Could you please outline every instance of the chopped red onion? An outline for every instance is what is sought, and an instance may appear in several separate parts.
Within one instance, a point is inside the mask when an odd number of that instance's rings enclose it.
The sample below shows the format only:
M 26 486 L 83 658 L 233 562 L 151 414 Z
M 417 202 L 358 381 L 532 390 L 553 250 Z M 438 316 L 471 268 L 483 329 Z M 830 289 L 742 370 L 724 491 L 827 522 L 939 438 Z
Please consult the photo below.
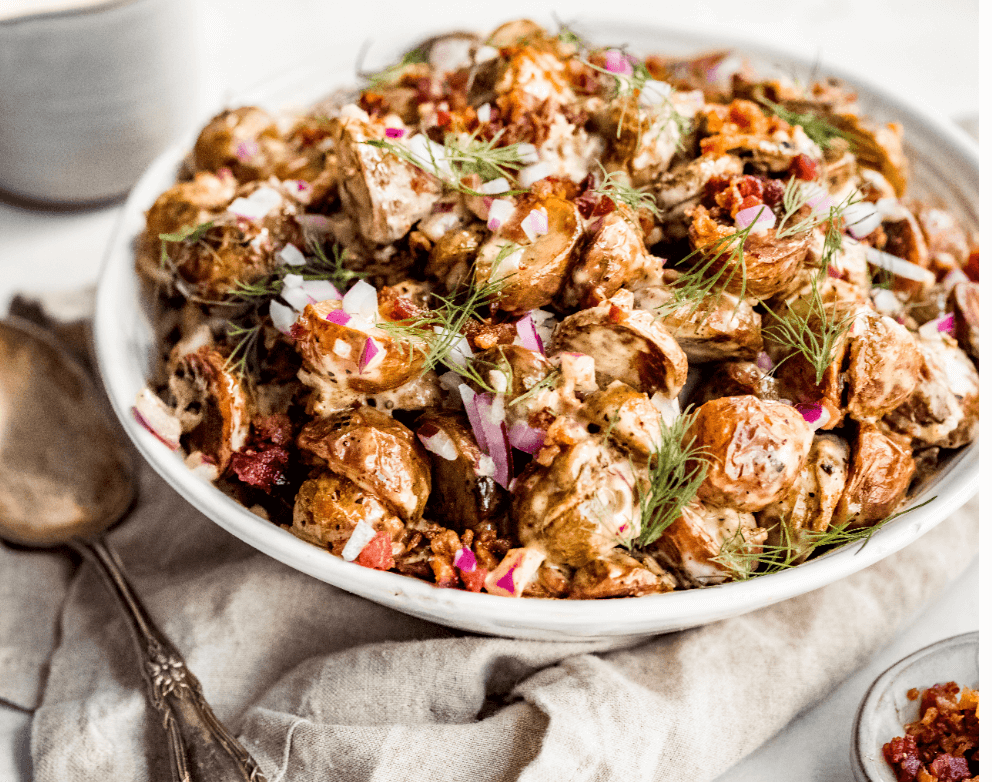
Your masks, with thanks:
M 515 208 L 513 202 L 503 199 L 496 199 L 492 203 L 489 209 L 488 221 L 487 226 L 489 230 L 494 232 L 498 230 L 502 224 L 509 220 L 512 216 Z
M 380 353 L 382 349 L 373 338 L 369 337 L 366 340 L 359 363 L 359 374 L 363 373 Z
M 325 320 L 341 326 L 347 326 L 351 319 L 350 315 L 342 310 L 333 310 L 325 316 Z
M 354 561 L 365 547 L 370 542 L 375 538 L 377 533 L 369 524 L 364 521 L 359 521 L 353 531 L 342 552 L 342 558 L 348 561 Z
M 521 227 L 530 242 L 534 242 L 538 236 L 542 236 L 548 234 L 548 216 L 546 211 L 543 207 L 536 209 L 532 209 L 524 218 L 521 223 Z
M 494 410 L 495 400 L 491 394 L 474 394 L 474 403 L 477 411 L 480 430 L 476 432 L 480 447 L 492 458 L 495 464 L 495 472 L 494 479 L 499 485 L 506 487 L 511 477 L 511 458 L 505 423 L 499 415 L 499 410 Z M 470 424 L 472 419 L 470 415 Z
M 875 230 L 882 222 L 882 215 L 871 202 L 859 201 L 851 204 L 842 211 L 842 217 L 844 225 L 849 234 L 858 239 L 863 239 Z
M 342 300 L 342 309 L 349 314 L 374 322 L 378 313 L 378 299 L 375 287 L 363 280 L 358 280 L 344 296 Z
M 759 232 L 775 227 L 775 217 L 773 212 L 766 204 L 759 204 L 755 206 L 740 210 L 735 217 L 735 225 L 740 229 L 746 228 L 750 225 L 752 231 Z
M 296 312 L 302 312 L 307 304 L 313 303 L 313 301 L 301 287 L 297 285 L 292 286 L 288 285 L 284 285 L 280 295 Z
M 490 122 L 491 116 L 491 107 L 489 103 L 486 103 L 478 108 L 476 112 L 479 122 L 484 124 Z
M 443 430 L 439 429 L 432 435 L 428 436 L 418 433 L 418 437 L 427 450 L 440 456 L 447 461 L 453 461 L 457 459 L 457 452 L 455 444 L 451 437 Z
M 623 52 L 617 49 L 610 49 L 605 54 L 605 69 L 611 73 L 622 76 L 630 76 L 633 72 L 631 58 Z
M 478 188 L 478 192 L 490 195 L 495 195 L 507 192 L 511 189 L 509 183 L 504 176 L 484 183 Z
M 900 277 L 920 282 L 927 282 L 933 279 L 933 275 L 930 271 L 891 254 L 869 247 L 864 247 L 865 252 L 868 262 L 875 266 L 885 269 Z
M 959 268 L 954 268 L 944 276 L 940 283 L 945 290 L 952 290 L 957 284 L 962 282 L 966 283 L 970 282 L 970 278 Z
M 406 132 L 405 128 L 386 127 L 385 132 L 385 137 L 393 139 L 402 138 Z
M 919 327 L 919 335 L 926 339 L 937 339 L 941 333 L 946 333 L 953 336 L 955 328 L 955 319 L 953 313 L 948 313 L 933 320 L 927 322 Z
M 453 559 L 453 565 L 460 570 L 467 573 L 474 572 L 477 567 L 477 560 L 471 549 L 467 547 L 463 547 L 456 552 Z
M 761 351 L 756 358 L 755 363 L 761 371 L 768 372 L 774 368 L 774 362 L 767 352 Z
M 513 595 L 515 591 L 513 573 L 519 567 L 519 563 L 514 563 L 501 578 L 496 581 L 495 585 Z
M 285 265 L 294 266 L 301 266 L 306 264 L 306 259 L 304 255 L 295 245 L 290 243 L 285 245 L 277 254 L 277 259 Z
M 242 140 L 236 146 L 235 155 L 240 162 L 246 162 L 256 156 L 259 151 L 259 146 L 257 142 L 253 140 Z
M 810 183 L 806 185 L 804 194 L 806 197 L 805 203 L 811 207 L 813 215 L 817 217 L 825 217 L 829 214 L 830 210 L 835 204 L 834 200 L 827 189 L 819 185 Z
M 530 164 L 537 163 L 539 160 L 537 149 L 533 144 L 525 142 L 517 144 L 517 156 L 521 163 L 526 164 Z
M 529 314 L 517 321 L 516 328 L 522 346 L 526 348 L 537 352 L 543 355 L 545 351 L 543 343 L 538 333 L 532 316 Z
M 300 289 L 310 298 L 312 303 L 331 300 L 342 300 L 341 294 L 329 280 L 306 280 L 300 285 Z
M 478 444 L 485 452 L 486 448 L 484 434 L 478 409 L 475 402 L 476 393 L 466 384 L 462 383 L 458 388 L 459 393 L 462 399 L 463 405 Z
M 441 337 L 440 341 L 448 346 L 448 352 L 442 357 L 442 361 L 448 365 L 454 365 L 460 367 L 465 367 L 467 360 L 474 355 L 471 347 L 467 339 L 459 332 L 452 332 L 439 326 L 433 326 L 433 332 Z
M 818 429 L 824 424 L 829 421 L 830 416 L 822 404 L 818 403 L 797 403 L 794 407 L 803 417 L 807 424 L 814 429 Z
M 259 221 L 284 202 L 281 194 L 272 188 L 263 186 L 248 196 L 235 199 L 228 207 L 229 212 L 243 218 L 254 221 Z
M 159 397 L 148 388 L 144 388 L 137 396 L 132 411 L 135 420 L 145 428 L 170 449 L 174 451 L 180 448 L 181 425 L 178 419 Z
M 295 323 L 298 316 L 296 311 L 290 307 L 284 305 L 277 301 L 271 300 L 269 307 L 269 314 L 274 326 L 282 333 L 286 335 L 290 334 L 292 327 Z
M 543 447 L 546 437 L 546 433 L 544 430 L 528 426 L 522 422 L 517 422 L 508 430 L 508 439 L 512 447 L 516 448 L 521 451 L 531 454 L 535 454 Z
M 542 161 L 530 165 L 522 169 L 518 173 L 518 181 L 522 187 L 528 188 L 537 182 L 547 177 L 552 175 L 554 171 L 548 162 Z

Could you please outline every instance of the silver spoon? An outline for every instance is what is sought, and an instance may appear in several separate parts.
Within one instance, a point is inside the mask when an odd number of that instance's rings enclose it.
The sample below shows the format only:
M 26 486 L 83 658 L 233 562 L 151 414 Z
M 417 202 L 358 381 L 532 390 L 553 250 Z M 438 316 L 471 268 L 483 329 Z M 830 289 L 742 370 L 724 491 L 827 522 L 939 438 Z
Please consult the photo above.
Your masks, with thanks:
M 22 320 L 0 320 L 0 538 L 23 546 L 45 548 L 68 545 L 94 564 L 125 616 L 140 659 L 151 701 L 167 734 L 175 779 L 184 782 L 233 782 L 237 780 L 265 782 L 260 769 L 245 748 L 220 723 L 205 700 L 200 685 L 173 644 L 157 628 L 126 579 L 120 561 L 101 534 L 125 516 L 135 502 L 137 481 L 132 460 L 106 421 L 88 373 L 64 353 L 45 332 Z

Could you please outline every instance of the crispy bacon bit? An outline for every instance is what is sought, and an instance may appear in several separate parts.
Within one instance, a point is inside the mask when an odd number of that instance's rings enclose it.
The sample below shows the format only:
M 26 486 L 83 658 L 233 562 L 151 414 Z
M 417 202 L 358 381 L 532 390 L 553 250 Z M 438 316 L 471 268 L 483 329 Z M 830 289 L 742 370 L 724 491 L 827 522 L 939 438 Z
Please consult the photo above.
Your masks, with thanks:
M 954 782 L 976 778 L 978 770 L 978 692 L 965 688 L 962 692 L 955 682 L 936 685 L 922 692 L 920 707 L 921 719 L 906 726 L 907 734 L 883 745 L 883 754 L 896 773 L 899 782 Z M 906 694 L 911 700 L 920 693 L 914 688 Z M 956 696 L 961 691 L 960 701 Z
M 244 483 L 269 493 L 277 486 L 285 485 L 286 481 L 285 475 L 290 459 L 289 445 L 293 439 L 293 428 L 289 416 L 285 414 L 275 414 L 270 416 L 258 417 L 252 422 L 252 432 L 251 441 L 240 451 L 232 455 L 230 466 L 235 475 Z
M 466 590 L 473 592 L 481 592 L 485 579 L 489 572 L 487 568 L 479 566 L 470 572 L 460 571 L 460 577 Z
M 808 181 L 815 181 L 819 175 L 819 168 L 817 161 L 805 154 L 802 153 L 795 156 L 790 163 L 789 169 L 789 173 L 797 179 Z
M 289 462 L 289 451 L 279 446 L 272 446 L 259 450 L 249 447 L 232 455 L 230 465 L 232 470 L 242 482 L 269 493 L 277 486 L 285 484 L 285 472 Z
M 391 570 L 395 565 L 392 552 L 392 539 L 386 531 L 379 531 L 376 535 L 361 551 L 355 561 L 362 566 L 378 570 Z

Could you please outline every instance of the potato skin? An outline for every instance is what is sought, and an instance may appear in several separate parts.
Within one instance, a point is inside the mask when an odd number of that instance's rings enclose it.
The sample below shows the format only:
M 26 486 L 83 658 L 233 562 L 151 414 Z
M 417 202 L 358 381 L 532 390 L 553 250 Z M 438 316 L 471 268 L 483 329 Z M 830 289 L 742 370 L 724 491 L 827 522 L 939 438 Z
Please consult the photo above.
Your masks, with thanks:
M 685 383 L 688 371 L 688 360 L 685 353 L 665 327 L 657 321 L 653 313 L 631 307 L 632 297 L 622 293 L 592 308 L 580 311 L 565 318 L 556 330 L 551 346 L 551 352 L 579 352 L 591 356 L 596 362 L 596 379 L 603 389 L 615 380 L 620 380 L 636 390 L 650 395 L 660 391 L 665 397 L 674 398 Z
M 745 512 L 757 511 L 782 498 L 796 480 L 805 461 L 812 442 L 813 432 L 798 412 L 788 405 L 747 396 L 721 398 L 704 403 L 698 410 L 686 434 L 686 441 L 703 450 L 707 473 L 698 493 L 701 499 L 715 506 L 728 507 Z
M 542 550 L 553 563 L 579 567 L 607 554 L 624 538 L 636 537 L 640 528 L 640 510 L 635 491 L 635 478 L 625 457 L 594 437 L 565 448 L 547 468 L 533 462 L 518 479 L 518 487 L 514 495 L 512 516 L 516 521 L 519 536 L 524 545 Z
M 481 287 L 495 279 L 506 279 L 498 295 L 497 306 L 503 311 L 522 314 L 551 303 L 560 289 L 574 251 L 582 235 L 581 216 L 573 202 L 554 196 L 540 197 L 528 194 L 518 202 L 512 217 L 482 246 L 476 259 L 476 284 Z M 530 243 L 520 224 L 533 209 L 544 209 L 547 214 L 548 232 Z M 495 261 L 503 247 L 511 242 L 523 248 L 519 266 L 510 276 L 504 267 L 494 268 Z
M 470 431 L 467 419 L 461 415 L 431 411 L 418 420 L 417 433 L 427 438 L 442 430 L 453 442 L 457 456 L 453 461 L 428 451 L 432 477 L 432 491 L 429 506 L 432 518 L 444 519 L 446 525 L 459 531 L 475 527 L 484 522 L 497 520 L 505 511 L 506 491 L 490 476 L 482 474 L 480 467 L 483 454 Z
M 431 478 L 425 451 L 411 430 L 389 416 L 370 407 L 363 406 L 329 418 L 312 419 L 302 430 L 297 440 L 299 448 L 315 456 L 332 471 L 346 477 L 387 504 L 391 510 L 406 521 L 421 517 L 431 489 Z
M 404 524 L 375 495 L 363 490 L 348 478 L 323 469 L 302 483 L 294 504 L 292 532 L 303 539 L 327 547 L 330 552 L 340 556 L 359 521 L 363 521 L 377 531 L 385 531 L 396 544 L 404 532 Z
M 900 504 L 904 497 L 915 471 L 915 465 L 908 438 L 897 434 L 887 433 L 874 424 L 861 423 L 853 448 L 851 464 L 846 484 L 834 513 L 833 524 L 839 528 L 868 526 L 891 515 Z
M 394 389 L 413 379 L 421 372 L 424 356 L 422 352 L 409 349 L 407 345 L 399 343 L 381 329 L 363 330 L 327 321 L 327 315 L 340 309 L 340 303 L 335 300 L 306 305 L 293 330 L 296 348 L 309 368 L 334 377 L 349 390 L 366 394 L 377 394 Z M 374 338 L 384 351 L 384 358 L 373 368 L 368 366 L 364 372 L 359 371 L 359 360 L 369 337 Z M 335 350 L 347 348 L 347 355 L 342 356 Z

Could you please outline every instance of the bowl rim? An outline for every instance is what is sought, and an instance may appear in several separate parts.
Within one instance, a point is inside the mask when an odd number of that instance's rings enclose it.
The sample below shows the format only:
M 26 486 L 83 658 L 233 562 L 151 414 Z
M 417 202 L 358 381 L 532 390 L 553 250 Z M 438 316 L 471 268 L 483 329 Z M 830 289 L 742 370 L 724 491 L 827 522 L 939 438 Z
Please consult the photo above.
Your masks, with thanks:
M 871 753 L 880 752 L 881 745 L 875 746 L 875 738 L 868 722 L 878 713 L 878 709 L 870 709 L 868 705 L 879 700 L 880 696 L 893 686 L 894 680 L 904 671 L 910 668 L 920 660 L 941 654 L 958 647 L 975 647 L 977 653 L 979 646 L 979 631 L 975 630 L 942 639 L 907 655 L 894 663 L 878 675 L 866 692 L 858 706 L 853 723 L 850 753 L 853 770 L 868 782 L 895 782 L 896 774 L 892 771 L 888 778 L 880 778 L 875 771 L 876 764 L 870 762 Z M 938 679 L 934 684 L 941 683 Z M 944 681 L 951 680 L 945 677 Z
M 97 291 L 93 338 L 99 372 L 118 419 L 143 457 L 175 490 L 201 512 L 245 542 L 297 570 L 367 598 L 447 624 L 463 626 L 456 617 L 485 614 L 486 622 L 518 636 L 521 632 L 562 633 L 562 640 L 602 636 L 592 628 L 619 627 L 605 635 L 635 635 L 685 628 L 760 608 L 813 590 L 861 570 L 908 545 L 961 507 L 978 489 L 978 440 L 956 453 L 935 484 L 942 489 L 925 508 L 916 508 L 881 529 L 853 551 L 846 545 L 797 567 L 745 581 L 628 599 L 580 600 L 510 599 L 497 595 L 439 588 L 425 580 L 371 569 L 340 559 L 251 512 L 210 484 L 192 474 L 181 460 L 134 420 L 130 412 L 134 392 L 121 368 L 129 365 L 132 345 L 122 326 L 116 293 L 123 279 L 133 273 L 132 235 L 125 235 L 128 222 L 160 193 L 162 176 L 173 170 L 193 144 L 187 138 L 156 158 L 125 201 L 107 249 Z M 822 76 L 836 76 L 899 114 L 898 120 L 926 136 L 934 135 L 978 174 L 978 145 L 948 120 L 832 65 L 821 67 Z M 747 56 L 809 67 L 812 62 L 787 51 L 731 38 L 643 26 L 636 31 L 615 22 L 602 26 L 608 35 L 611 29 L 626 29 L 631 36 L 656 35 L 660 51 L 668 39 L 700 48 L 718 46 L 736 49 Z M 335 88 L 339 74 L 329 73 L 324 84 L 327 90 Z

